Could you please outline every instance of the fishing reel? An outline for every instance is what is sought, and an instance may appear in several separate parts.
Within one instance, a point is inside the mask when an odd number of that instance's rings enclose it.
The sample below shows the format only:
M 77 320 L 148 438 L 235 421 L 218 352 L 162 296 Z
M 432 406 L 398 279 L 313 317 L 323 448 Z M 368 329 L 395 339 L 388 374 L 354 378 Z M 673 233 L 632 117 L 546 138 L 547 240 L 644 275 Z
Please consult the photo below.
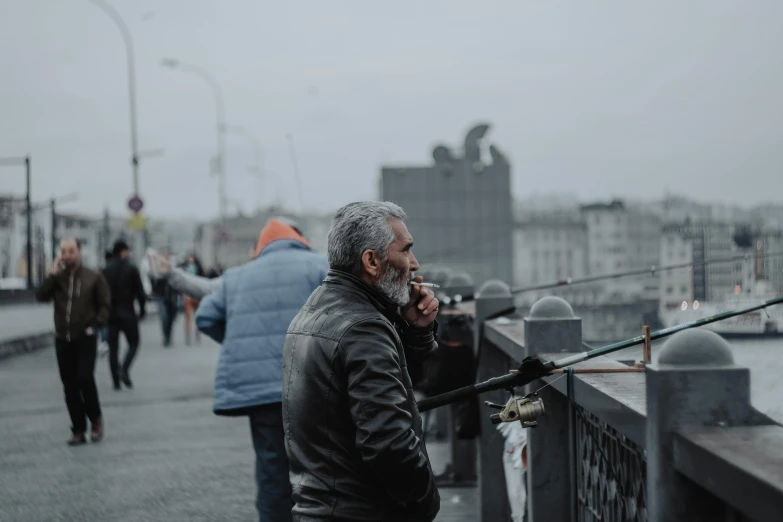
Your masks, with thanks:
M 498 413 L 490 416 L 492 424 L 498 424 L 502 422 L 510 422 L 521 421 L 523 428 L 533 428 L 537 426 L 537 421 L 539 417 L 545 414 L 544 402 L 533 393 L 522 397 L 516 397 L 512 389 L 511 396 L 505 406 L 485 401 L 485 405 L 491 408 L 502 410 Z

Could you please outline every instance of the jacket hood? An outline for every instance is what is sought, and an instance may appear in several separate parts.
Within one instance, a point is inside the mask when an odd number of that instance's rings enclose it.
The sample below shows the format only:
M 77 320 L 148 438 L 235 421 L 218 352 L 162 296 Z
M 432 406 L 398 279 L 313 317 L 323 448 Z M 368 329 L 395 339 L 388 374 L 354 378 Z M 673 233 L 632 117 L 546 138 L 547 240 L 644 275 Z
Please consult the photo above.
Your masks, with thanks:
M 279 240 L 293 240 L 303 244 L 307 247 L 311 248 L 310 244 L 300 232 L 295 228 L 295 224 L 284 218 L 271 218 L 260 232 L 254 253 L 254 258 L 258 257 L 264 249 L 270 244 Z

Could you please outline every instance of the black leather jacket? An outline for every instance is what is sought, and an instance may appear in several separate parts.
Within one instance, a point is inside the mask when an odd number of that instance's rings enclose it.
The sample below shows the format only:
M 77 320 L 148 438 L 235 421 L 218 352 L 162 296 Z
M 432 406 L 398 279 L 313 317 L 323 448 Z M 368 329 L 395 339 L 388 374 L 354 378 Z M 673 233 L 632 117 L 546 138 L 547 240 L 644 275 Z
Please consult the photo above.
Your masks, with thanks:
M 316 289 L 290 325 L 285 343 L 283 363 L 283 415 L 294 505 L 294 521 L 432 521 L 440 509 L 440 500 L 422 436 L 422 423 L 414 397 L 406 360 L 424 358 L 437 348 L 433 327 L 420 329 L 407 326 L 396 307 L 369 285 L 346 273 L 330 270 L 322 286 Z

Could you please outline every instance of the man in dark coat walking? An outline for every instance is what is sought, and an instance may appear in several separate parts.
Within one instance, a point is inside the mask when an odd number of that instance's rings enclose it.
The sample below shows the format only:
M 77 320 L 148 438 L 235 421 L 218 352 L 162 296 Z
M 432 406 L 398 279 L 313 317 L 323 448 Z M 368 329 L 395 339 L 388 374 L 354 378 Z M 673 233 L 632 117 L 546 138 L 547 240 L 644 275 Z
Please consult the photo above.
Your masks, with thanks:
M 63 238 L 60 243 L 60 255 L 56 258 L 48 275 L 36 292 L 37 300 L 43 302 L 54 300 L 55 345 L 58 365 L 66 402 L 72 425 L 72 435 L 68 445 L 80 445 L 86 443 L 87 418 L 91 423 L 91 438 L 95 443 L 103 438 L 104 426 L 99 398 L 94 376 L 97 348 L 97 331 L 106 324 L 109 315 L 110 299 L 109 288 L 101 273 L 82 265 L 81 245 L 75 238 Z
M 130 248 L 124 241 L 118 239 L 113 248 L 113 256 L 104 270 L 103 274 L 109 286 L 111 293 L 111 311 L 108 328 L 109 364 L 115 390 L 120 390 L 120 380 L 129 388 L 133 387 L 129 374 L 140 343 L 139 326 L 139 321 L 145 317 L 147 296 L 144 291 L 139 271 L 129 260 Z M 128 342 L 128 349 L 121 367 L 119 364 L 119 338 L 121 332 Z M 138 316 L 134 304 L 137 300 L 139 305 L 139 311 Z

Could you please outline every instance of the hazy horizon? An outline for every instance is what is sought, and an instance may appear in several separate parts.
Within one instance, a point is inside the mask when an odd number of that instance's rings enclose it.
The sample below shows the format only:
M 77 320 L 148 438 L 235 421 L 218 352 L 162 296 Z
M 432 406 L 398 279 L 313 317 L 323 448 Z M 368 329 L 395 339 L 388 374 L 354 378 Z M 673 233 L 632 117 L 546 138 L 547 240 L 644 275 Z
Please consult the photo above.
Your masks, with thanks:
M 248 128 L 263 144 L 269 176 L 261 191 L 246 169 L 254 163 L 252 148 L 240 134 L 227 136 L 227 194 L 247 212 L 278 199 L 293 210 L 299 210 L 287 135 L 293 135 L 307 208 L 330 211 L 351 200 L 376 198 L 380 166 L 429 164 L 436 143 L 460 148 L 466 132 L 480 121 L 492 124 L 486 140 L 500 148 L 512 164 L 514 196 L 575 190 L 584 201 L 637 198 L 659 199 L 668 191 L 699 201 L 743 206 L 779 201 L 783 152 L 777 145 L 783 132 L 783 57 L 782 4 L 701 0 L 685 4 L 668 0 L 645 6 L 604 1 L 572 5 L 532 2 L 489 1 L 480 5 L 463 1 L 398 2 L 394 4 L 300 2 L 270 5 L 244 0 L 219 3 L 202 0 L 106 0 L 120 12 L 133 36 L 136 62 L 140 150 L 165 148 L 165 157 L 142 159 L 140 186 L 151 217 L 197 216 L 204 221 L 217 215 L 216 180 L 209 175 L 209 160 L 215 151 L 215 110 L 211 93 L 202 78 L 160 66 L 161 58 L 172 57 L 207 68 L 223 85 L 228 123 Z M 87 0 L 1 0 L 0 5 L 0 101 L 0 157 L 32 155 L 34 201 L 79 191 L 80 201 L 62 206 L 63 211 L 98 215 L 107 204 L 113 214 L 123 215 L 132 188 L 125 46 L 117 28 L 106 14 Z M 0 169 L 0 192 L 24 193 L 22 170 Z

